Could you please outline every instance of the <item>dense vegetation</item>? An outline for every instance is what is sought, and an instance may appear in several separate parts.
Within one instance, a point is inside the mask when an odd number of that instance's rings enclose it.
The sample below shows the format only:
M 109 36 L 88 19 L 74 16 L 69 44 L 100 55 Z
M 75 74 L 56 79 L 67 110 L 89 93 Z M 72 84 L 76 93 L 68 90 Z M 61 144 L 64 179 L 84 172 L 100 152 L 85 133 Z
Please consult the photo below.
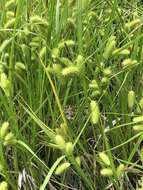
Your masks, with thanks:
M 0 0 L 0 7 L 0 120 L 1 124 L 0 131 L 0 190 L 34 190 L 38 189 L 61 190 L 143 190 L 143 149 L 142 145 L 143 137 L 143 26 L 143 2 L 138 0 L 18 0 Z

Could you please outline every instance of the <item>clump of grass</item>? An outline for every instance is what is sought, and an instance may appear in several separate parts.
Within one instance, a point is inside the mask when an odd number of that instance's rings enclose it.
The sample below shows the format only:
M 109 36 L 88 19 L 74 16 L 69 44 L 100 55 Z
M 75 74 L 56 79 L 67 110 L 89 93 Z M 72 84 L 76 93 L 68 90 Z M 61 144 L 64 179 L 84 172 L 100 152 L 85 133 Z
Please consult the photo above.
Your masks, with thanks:
M 48 189 L 85 189 L 89 190 L 104 189 L 131 190 L 142 189 L 143 150 L 142 146 L 143 136 L 143 72 L 142 67 L 143 63 L 142 48 L 143 37 L 142 32 L 142 1 L 128 1 L 70 0 L 44 1 L 2 0 L 0 4 L 0 116 L 0 172 L 1 178 L 0 189 L 10 189 L 14 190 L 20 188 L 32 190 L 36 188 L 41 190 Z

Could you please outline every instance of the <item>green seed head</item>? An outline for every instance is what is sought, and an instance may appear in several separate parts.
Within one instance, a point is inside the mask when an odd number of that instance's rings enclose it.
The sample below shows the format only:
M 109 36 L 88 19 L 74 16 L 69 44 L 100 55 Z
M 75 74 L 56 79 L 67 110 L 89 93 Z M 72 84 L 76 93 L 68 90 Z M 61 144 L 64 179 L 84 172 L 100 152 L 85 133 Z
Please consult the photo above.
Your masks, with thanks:
M 125 24 L 125 28 L 129 30 L 134 28 L 140 25 L 141 23 L 141 19 L 138 18 L 134 20 Z
M 103 77 L 101 80 L 101 82 L 102 86 L 107 85 L 109 81 L 109 78 L 107 77 Z
M 53 64 L 53 68 L 52 66 L 53 70 L 53 72 L 57 74 L 60 74 L 62 69 L 61 65 L 59 64 Z
M 139 102 L 139 105 L 142 110 L 143 110 L 143 98 L 141 98 Z
M 9 123 L 8 122 L 4 122 L 1 127 L 0 130 L 0 138 L 2 138 L 3 139 L 6 135 L 9 129 Z
M 97 102 L 95 101 L 91 101 L 90 105 L 91 115 L 91 121 L 93 124 L 97 124 L 99 120 L 100 114 L 99 108 Z
M 44 57 L 46 53 L 46 47 L 43 47 L 40 52 L 39 55 L 41 59 L 44 58 Z
M 118 54 L 123 55 L 129 55 L 130 53 L 131 52 L 127 49 L 125 49 L 119 52 L 121 53 Z
M 39 16 L 38 15 L 34 15 L 34 16 L 30 18 L 31 23 L 34 24 L 43 25 L 48 26 L 48 22 Z
M 143 164 L 143 146 L 140 151 L 140 158 Z
M 122 62 L 122 66 L 125 67 L 131 66 L 136 64 L 138 62 L 135 60 L 133 60 L 129 58 L 130 59 L 126 59 Z
M 81 166 L 81 160 L 79 156 L 78 155 L 75 159 L 78 165 Z
M 134 125 L 133 128 L 135 131 L 143 131 L 143 124 L 139 125 Z
M 14 12 L 12 11 L 7 11 L 6 16 L 8 17 L 6 18 L 12 19 L 14 16 Z
M 79 65 L 83 64 L 84 59 L 82 55 L 78 55 L 76 60 L 77 66 L 81 66 Z
M 139 122 L 143 122 L 143 116 L 138 116 L 133 118 L 133 122 L 138 123 Z
M 115 42 L 116 37 L 115 36 L 111 36 L 108 41 L 105 48 L 103 55 L 103 56 L 107 61 L 111 56 L 116 47 L 116 40 Z
M 9 82 L 7 78 L 7 75 L 5 73 L 1 73 L 0 78 L 0 85 L 2 89 L 4 89 L 8 88 L 9 84 Z
M 70 66 L 68 67 L 67 67 L 62 70 L 62 74 L 63 76 L 67 76 L 73 74 L 79 74 L 80 72 L 80 67 L 76 66 Z
M 70 163 L 68 162 L 66 162 L 58 166 L 55 172 L 56 175 L 60 175 L 64 172 L 70 167 Z
M 11 40 L 11 39 L 6 40 L 8 39 L 4 40 L 0 47 L 0 53 L 1 53 L 6 49 L 4 48 L 8 48 L 6 47 L 10 44 Z
M 15 138 L 14 134 L 11 132 L 10 132 L 5 136 L 4 141 L 4 146 L 15 144 L 17 141 Z
M 20 62 L 16 62 L 15 67 L 15 68 L 17 71 L 26 70 L 26 68 L 24 64 L 25 63 Z
M 64 41 L 63 41 L 58 44 L 58 48 L 61 49 L 67 46 L 67 47 L 71 47 L 75 46 L 75 41 L 71 40 L 66 40 Z
M 108 155 L 103 152 L 102 152 L 98 154 L 100 155 L 99 156 L 100 158 L 106 166 L 110 166 L 111 164 L 108 156 L 106 156 Z
M 135 92 L 133 91 L 129 91 L 128 94 L 128 106 L 131 110 L 133 108 L 135 101 Z
M 111 75 L 112 71 L 110 67 L 106 68 L 103 70 L 104 75 L 107 76 L 107 77 Z
M 54 48 L 52 51 L 52 58 L 55 59 L 59 57 L 60 53 L 60 49 L 58 48 Z
M 99 88 L 98 84 L 96 80 L 92 80 L 90 84 L 89 83 L 89 88 L 99 89 L 97 88 Z
M 71 66 L 72 64 L 72 63 L 68 58 L 64 57 L 63 57 L 60 59 L 62 63 L 66 66 Z
M 6 2 L 5 7 L 7 10 L 14 9 L 16 5 L 15 2 L 15 0 L 10 0 Z
M 97 97 L 101 95 L 101 92 L 98 90 L 96 90 L 92 92 L 91 95 L 92 98 Z
M 56 135 L 55 138 L 55 142 L 59 147 L 61 149 L 65 149 L 66 145 L 64 138 L 60 135 Z
M 66 148 L 65 148 L 67 155 L 69 155 L 73 154 L 74 147 L 72 142 L 68 142 L 67 144 L 66 142 Z
M 6 181 L 2 181 L 0 184 L 0 190 L 8 190 L 8 185 Z
M 9 20 L 4 26 L 5 29 L 12 28 L 14 27 L 15 21 L 17 19 L 13 18 Z
M 118 179 L 120 179 L 121 178 L 123 174 L 125 169 L 125 165 L 124 164 L 120 164 L 117 168 L 117 171 L 116 171 Z
M 113 173 L 112 169 L 109 168 L 105 168 L 100 171 L 100 172 L 102 176 L 112 176 L 113 174 Z

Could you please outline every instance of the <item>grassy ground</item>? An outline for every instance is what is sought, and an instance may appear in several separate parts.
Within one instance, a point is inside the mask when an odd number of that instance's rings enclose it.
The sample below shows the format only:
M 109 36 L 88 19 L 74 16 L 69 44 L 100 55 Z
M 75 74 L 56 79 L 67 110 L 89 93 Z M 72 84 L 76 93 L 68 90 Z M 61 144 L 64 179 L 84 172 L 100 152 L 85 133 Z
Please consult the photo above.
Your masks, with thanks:
M 0 170 L 1 180 L 0 189 L 8 190 L 33 190 L 37 189 L 44 190 L 71 190 L 143 190 L 143 149 L 142 145 L 143 137 L 143 29 L 142 7 L 143 2 L 139 0 L 51 0 L 0 0 L 0 7 L 0 120 L 1 124 L 0 133 Z

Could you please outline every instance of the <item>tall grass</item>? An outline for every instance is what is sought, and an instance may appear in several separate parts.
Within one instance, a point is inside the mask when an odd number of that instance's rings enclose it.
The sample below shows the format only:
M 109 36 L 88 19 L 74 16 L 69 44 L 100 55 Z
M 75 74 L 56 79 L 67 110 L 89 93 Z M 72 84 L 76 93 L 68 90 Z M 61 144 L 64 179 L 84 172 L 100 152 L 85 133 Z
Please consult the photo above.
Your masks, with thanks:
M 1 124 L 0 133 L 0 172 L 1 178 L 0 189 L 22 190 L 49 189 L 64 190 L 68 189 L 101 190 L 107 189 L 124 190 L 141 190 L 143 186 L 143 149 L 142 145 L 143 137 L 143 54 L 142 1 L 100 0 L 30 0 L 1 0 L 0 5 L 0 117 Z

